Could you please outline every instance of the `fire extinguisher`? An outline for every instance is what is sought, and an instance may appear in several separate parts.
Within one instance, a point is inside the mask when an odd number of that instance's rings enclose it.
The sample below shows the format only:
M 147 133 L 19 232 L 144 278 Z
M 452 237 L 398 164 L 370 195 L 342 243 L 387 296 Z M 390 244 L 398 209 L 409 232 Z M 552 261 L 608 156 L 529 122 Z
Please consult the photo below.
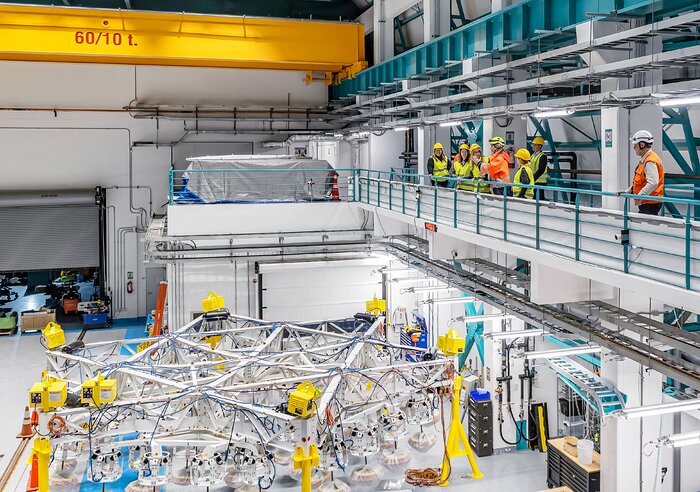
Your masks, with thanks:
M 126 285 L 126 289 L 129 294 L 133 293 L 133 281 L 128 281 Z

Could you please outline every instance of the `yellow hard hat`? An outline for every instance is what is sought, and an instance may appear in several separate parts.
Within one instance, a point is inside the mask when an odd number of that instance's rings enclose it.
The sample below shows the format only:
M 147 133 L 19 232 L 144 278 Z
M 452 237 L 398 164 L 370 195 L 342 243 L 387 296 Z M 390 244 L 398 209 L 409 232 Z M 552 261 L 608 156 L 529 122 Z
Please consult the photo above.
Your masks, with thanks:
M 515 153 L 515 157 L 519 158 L 525 161 L 530 161 L 531 157 L 531 156 L 530 152 L 526 149 L 525 148 L 521 148 Z
M 459 146 L 459 151 L 464 150 L 470 150 L 469 145 L 466 143 L 464 143 Z
M 441 143 L 435 143 L 433 147 L 434 150 L 439 149 L 443 150 L 443 147 Z
M 545 141 L 544 140 L 541 136 L 537 136 L 532 140 L 532 144 L 539 145 L 544 145 Z
M 503 137 L 497 136 L 493 136 L 489 141 L 490 144 L 493 145 L 499 145 L 504 146 L 505 144 L 505 139 L 504 141 Z
M 473 143 L 469 149 L 471 153 L 475 152 L 477 150 L 481 151 L 482 149 L 480 145 L 476 143 Z

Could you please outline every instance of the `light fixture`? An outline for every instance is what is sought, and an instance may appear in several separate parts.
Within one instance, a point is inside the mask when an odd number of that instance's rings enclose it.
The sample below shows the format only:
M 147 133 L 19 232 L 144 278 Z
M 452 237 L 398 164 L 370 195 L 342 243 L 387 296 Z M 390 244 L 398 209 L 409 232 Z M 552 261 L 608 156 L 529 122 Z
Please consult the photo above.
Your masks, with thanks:
M 628 419 L 675 413 L 700 409 L 700 398 L 696 399 L 686 400 L 676 402 L 638 407 L 625 408 L 611 413 L 615 417 Z
M 463 321 L 467 323 L 479 322 L 492 321 L 497 321 L 508 320 L 516 317 L 513 315 L 508 315 L 500 313 L 492 314 L 473 316 L 461 316 L 455 319 L 457 321 Z
M 466 297 L 452 298 L 444 298 L 428 299 L 420 302 L 420 304 L 445 304 L 468 303 L 472 303 L 476 301 L 475 297 L 464 296 Z
M 692 445 L 700 444 L 700 431 L 690 432 L 692 433 L 680 434 L 676 434 L 663 437 L 659 440 L 659 445 L 664 445 L 675 448 L 687 446 Z
M 443 292 L 447 290 L 458 290 L 454 287 L 444 286 L 436 286 L 438 287 L 430 286 L 425 286 L 421 287 L 410 287 L 399 290 L 401 294 L 422 292 L 421 293 L 439 292 Z
M 527 329 L 525 330 L 502 331 L 492 332 L 484 335 L 485 338 L 490 338 L 494 340 L 515 339 L 523 337 L 532 337 L 544 335 L 545 331 L 542 329 Z
M 603 349 L 599 346 L 585 344 L 580 346 L 547 351 L 539 351 L 525 352 L 525 359 L 551 358 L 555 358 L 572 355 L 580 355 L 598 353 Z
M 560 117 L 567 116 L 574 114 L 575 110 L 571 108 L 565 108 L 567 109 L 555 110 L 545 110 L 537 111 L 532 115 L 538 119 L 543 119 Z
M 460 121 L 447 121 L 449 122 L 445 122 L 439 123 L 440 128 L 441 127 L 452 127 L 459 126 L 463 123 Z
M 672 107 L 692 105 L 696 104 L 700 104 L 700 96 L 690 96 L 692 97 L 673 98 L 669 98 L 663 99 L 659 101 L 659 105 L 663 107 L 672 106 Z
M 406 283 L 424 281 L 422 282 L 429 281 L 433 281 L 434 279 L 429 278 L 425 277 L 421 278 L 417 277 L 405 277 L 403 278 L 395 278 L 391 279 L 391 282 L 396 283 Z
M 342 139 L 345 136 L 341 133 L 335 133 L 333 136 L 336 138 Z
M 397 132 L 404 131 L 410 130 L 409 129 L 409 127 L 403 126 L 397 126 L 399 127 L 394 127 L 393 130 Z

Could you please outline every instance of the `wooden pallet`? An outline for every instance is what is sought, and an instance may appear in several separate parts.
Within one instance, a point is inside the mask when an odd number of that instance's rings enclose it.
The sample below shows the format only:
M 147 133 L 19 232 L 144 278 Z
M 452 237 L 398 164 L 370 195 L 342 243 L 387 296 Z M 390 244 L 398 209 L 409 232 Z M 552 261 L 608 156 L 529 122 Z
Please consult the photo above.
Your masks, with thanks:
M 17 333 L 17 327 L 15 327 L 11 329 L 0 329 L 0 336 L 11 336 Z

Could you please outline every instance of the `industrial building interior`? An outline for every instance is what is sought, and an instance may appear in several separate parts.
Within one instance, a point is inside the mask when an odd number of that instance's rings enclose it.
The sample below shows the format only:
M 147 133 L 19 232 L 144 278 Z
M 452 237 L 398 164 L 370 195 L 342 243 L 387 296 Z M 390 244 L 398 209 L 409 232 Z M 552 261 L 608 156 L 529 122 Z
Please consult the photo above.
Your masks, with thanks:
M 402 491 L 427 490 L 615 492 L 700 492 L 700 136 L 700 3 L 695 0 L 212 0 L 168 2 L 157 0 L 0 0 L 0 392 L 7 398 L 0 407 L 0 491 Z

